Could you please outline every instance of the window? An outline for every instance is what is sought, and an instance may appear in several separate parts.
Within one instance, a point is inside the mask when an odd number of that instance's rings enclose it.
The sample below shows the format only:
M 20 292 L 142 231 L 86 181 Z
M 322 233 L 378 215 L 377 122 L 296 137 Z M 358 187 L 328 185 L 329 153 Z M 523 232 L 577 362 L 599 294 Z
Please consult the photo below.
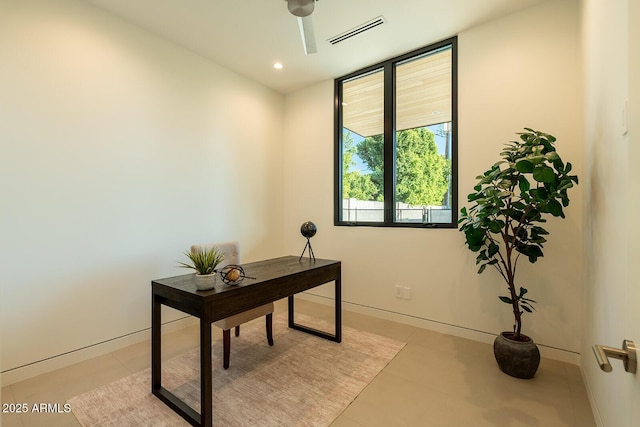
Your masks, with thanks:
M 335 80 L 335 225 L 346 225 L 457 228 L 457 41 L 452 38 L 367 68 Z

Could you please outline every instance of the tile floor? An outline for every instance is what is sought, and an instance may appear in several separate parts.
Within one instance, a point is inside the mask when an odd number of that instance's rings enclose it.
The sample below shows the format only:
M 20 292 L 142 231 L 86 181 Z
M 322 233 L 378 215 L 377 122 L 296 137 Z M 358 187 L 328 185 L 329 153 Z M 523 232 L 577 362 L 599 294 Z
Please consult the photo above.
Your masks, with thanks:
M 475 426 L 498 426 L 591 427 L 595 424 L 579 368 L 573 365 L 544 358 L 533 380 L 518 380 L 500 372 L 493 358 L 491 345 L 468 340 L 351 312 L 345 311 L 343 315 L 344 325 L 365 330 L 407 342 L 406 346 L 333 423 L 331 427 L 382 427 L 433 426 L 440 427 Z M 39 402 L 64 404 L 68 398 L 141 370 L 150 365 L 150 345 L 148 341 L 2 388 L 2 403 Z M 79 425 L 71 413 L 29 413 L 21 415 L 2 414 L 1 427 L 70 427 Z M 198 346 L 198 329 L 194 326 L 167 334 L 163 341 L 163 357 L 171 357 Z M 296 310 L 330 320 L 332 316 L 332 308 L 296 299 Z M 279 302 L 275 311 L 286 311 L 286 304 Z M 221 333 L 215 328 L 214 339 L 221 339 Z

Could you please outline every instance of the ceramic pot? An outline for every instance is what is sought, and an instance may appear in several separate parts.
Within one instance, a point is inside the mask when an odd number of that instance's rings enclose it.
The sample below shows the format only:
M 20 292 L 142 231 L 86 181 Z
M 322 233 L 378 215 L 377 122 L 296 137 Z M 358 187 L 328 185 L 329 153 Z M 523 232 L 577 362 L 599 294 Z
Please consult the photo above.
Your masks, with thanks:
M 204 275 L 199 274 L 195 274 L 195 282 L 197 290 L 208 290 L 213 289 L 215 285 L 216 273 L 213 273 Z
M 540 359 L 540 355 L 539 350 L 533 340 L 528 336 L 521 334 L 521 341 L 516 341 L 509 338 L 514 334 L 511 332 L 503 332 L 494 340 L 494 352 L 495 358 L 499 367 L 503 372 L 516 378 L 527 379 L 533 378 L 539 365 Z

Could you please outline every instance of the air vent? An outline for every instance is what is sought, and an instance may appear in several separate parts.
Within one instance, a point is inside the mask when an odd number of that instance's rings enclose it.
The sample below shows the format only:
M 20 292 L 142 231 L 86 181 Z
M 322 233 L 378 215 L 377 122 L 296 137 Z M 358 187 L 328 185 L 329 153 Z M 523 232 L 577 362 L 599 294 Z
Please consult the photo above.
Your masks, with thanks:
M 354 28 L 334 37 L 330 38 L 328 41 L 333 45 L 337 44 L 348 39 L 385 23 L 386 21 L 382 15 L 370 21 L 360 25 Z

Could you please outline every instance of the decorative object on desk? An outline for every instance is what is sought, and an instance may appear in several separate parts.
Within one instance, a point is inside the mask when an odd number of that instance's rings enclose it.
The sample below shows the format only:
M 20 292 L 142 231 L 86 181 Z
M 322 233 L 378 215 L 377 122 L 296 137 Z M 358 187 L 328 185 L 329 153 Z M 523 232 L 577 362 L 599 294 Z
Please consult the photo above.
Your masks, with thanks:
M 195 274 L 195 279 L 196 289 L 201 291 L 213 289 L 215 287 L 216 277 L 216 272 L 207 275 Z
M 568 190 L 578 183 L 578 177 L 570 174 L 573 165 L 562 161 L 554 146 L 556 138 L 549 134 L 525 128 L 525 132 L 519 134 L 520 140 L 509 143 L 501 152 L 502 159 L 477 179 L 474 192 L 468 195 L 468 201 L 474 203 L 469 209 L 462 208 L 458 227 L 465 235 L 465 242 L 470 250 L 477 253 L 476 264 L 480 266 L 478 274 L 482 273 L 487 266 L 494 266 L 507 284 L 508 295 L 498 297 L 503 302 L 509 304 L 514 316 L 513 331 L 504 332 L 494 341 L 494 354 L 499 367 L 503 372 L 518 378 L 531 378 L 535 375 L 540 359 L 539 351 L 532 339 L 521 333 L 521 317 L 524 312 L 532 313 L 534 300 L 528 298 L 528 290 L 521 286 L 517 287 L 515 278 L 517 262 L 521 254 L 532 264 L 543 255 L 542 249 L 549 231 L 539 225 L 546 222 L 544 216 L 565 217 L 563 208 L 569 205 Z
M 249 308 L 244 311 L 231 315 L 213 322 L 213 325 L 223 330 L 223 368 L 228 370 L 230 361 L 231 330 L 235 328 L 235 336 L 239 338 L 240 332 L 240 326 L 249 321 L 264 316 L 267 341 L 271 347 L 274 344 L 272 332 L 272 314 L 274 310 L 274 306 L 273 301 L 253 308 Z M 195 244 L 191 246 L 191 251 L 198 251 L 204 248 L 216 248 L 218 252 L 224 255 L 224 261 L 219 264 L 220 270 L 231 264 L 240 265 L 240 245 L 238 241 L 227 241 L 221 242 L 201 244 Z M 177 305 L 172 306 L 179 310 L 183 310 L 178 302 Z M 198 310 L 205 310 L 202 306 Z
M 240 283 L 246 278 L 254 279 L 245 275 L 245 272 L 242 266 L 233 264 L 229 264 L 220 270 L 220 275 L 224 284 L 235 285 Z
M 179 262 L 180 267 L 194 269 L 196 273 L 195 277 L 196 285 L 197 290 L 209 290 L 214 288 L 215 284 L 215 269 L 224 259 L 224 254 L 215 247 L 209 248 L 201 247 L 199 248 L 193 248 L 189 251 L 185 252 L 185 255 L 191 260 L 192 264 L 188 264 L 183 262 Z
M 300 232 L 307 240 L 306 244 L 299 259 L 300 261 L 308 247 L 309 251 L 309 258 L 315 260 L 315 256 L 312 247 L 310 243 L 310 238 L 316 234 L 317 230 L 317 226 L 311 221 L 307 221 L 301 225 Z

